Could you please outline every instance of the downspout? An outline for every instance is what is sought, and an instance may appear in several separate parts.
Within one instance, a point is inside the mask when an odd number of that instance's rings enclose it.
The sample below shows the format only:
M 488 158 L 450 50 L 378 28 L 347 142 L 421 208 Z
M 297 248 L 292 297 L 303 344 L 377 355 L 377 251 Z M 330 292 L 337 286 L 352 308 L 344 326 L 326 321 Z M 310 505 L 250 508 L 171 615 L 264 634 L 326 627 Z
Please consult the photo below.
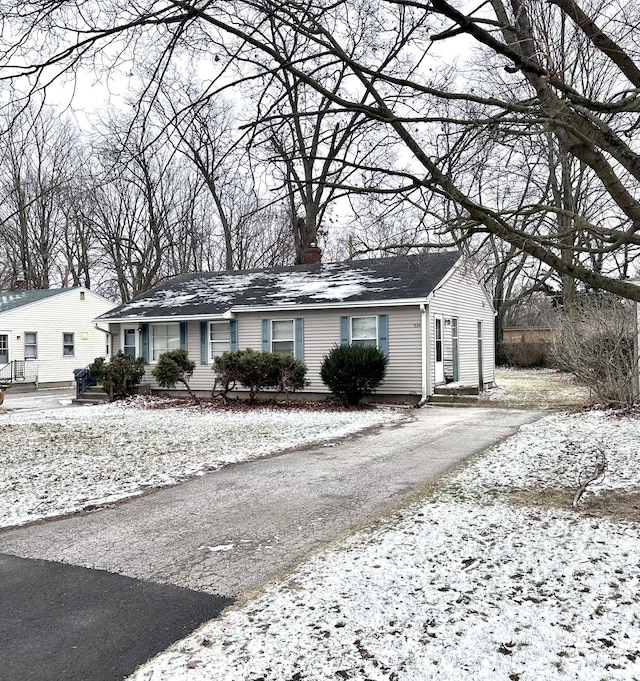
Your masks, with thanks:
M 420 303 L 421 321 L 421 400 L 417 403 L 416 408 L 422 408 L 427 402 L 431 392 L 431 381 L 428 358 L 429 356 L 428 348 L 429 328 L 429 305 Z
M 113 339 L 114 333 L 108 330 L 104 329 L 100 327 L 96 324 L 94 322 L 94 327 L 95 329 L 104 333 L 110 336 L 109 347 L 111 357 L 112 355 L 113 357 Z

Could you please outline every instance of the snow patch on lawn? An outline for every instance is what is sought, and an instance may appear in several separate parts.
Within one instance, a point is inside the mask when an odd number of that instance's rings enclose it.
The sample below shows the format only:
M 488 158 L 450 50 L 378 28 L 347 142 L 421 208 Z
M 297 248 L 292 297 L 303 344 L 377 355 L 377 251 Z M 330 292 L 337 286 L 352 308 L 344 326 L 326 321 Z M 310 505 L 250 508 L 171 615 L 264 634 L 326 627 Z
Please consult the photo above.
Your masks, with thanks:
M 395 514 L 376 530 L 360 533 L 308 562 L 241 608 L 229 610 L 139 669 L 129 681 L 233 681 L 334 681 L 340 679 L 387 681 L 468 680 L 472 681 L 611 680 L 640 680 L 640 526 L 565 511 L 511 507 L 500 490 L 537 485 L 548 488 L 564 484 L 575 486 L 577 472 L 588 459 L 587 452 L 597 444 L 605 446 L 610 464 L 605 489 L 640 489 L 637 455 L 640 433 L 637 420 L 603 413 L 555 414 L 522 428 L 519 433 L 445 479 L 442 492 Z
M 577 488 L 579 475 L 585 469 L 592 471 L 598 457 L 598 447 L 604 452 L 607 460 L 607 470 L 603 481 L 589 490 L 598 494 L 604 491 L 621 490 L 626 491 L 640 487 L 640 469 L 638 462 L 640 443 L 640 420 L 633 418 L 618 418 L 607 412 L 590 411 L 578 414 L 559 413 L 547 417 L 535 423 L 522 426 L 516 435 L 493 449 L 490 457 L 483 456 L 455 476 L 456 487 L 461 495 L 476 497 L 490 493 L 503 494 L 505 490 Z
M 9 412 L 0 416 L 0 434 L 5 444 L 0 471 L 0 528 L 90 508 L 140 494 L 146 489 L 167 486 L 227 465 L 270 455 L 286 449 L 343 437 L 375 425 L 397 422 L 403 418 L 401 410 L 383 409 L 344 412 L 264 409 L 240 412 L 226 411 L 207 412 L 184 408 L 147 410 L 117 403 L 107 405 L 35 412 Z

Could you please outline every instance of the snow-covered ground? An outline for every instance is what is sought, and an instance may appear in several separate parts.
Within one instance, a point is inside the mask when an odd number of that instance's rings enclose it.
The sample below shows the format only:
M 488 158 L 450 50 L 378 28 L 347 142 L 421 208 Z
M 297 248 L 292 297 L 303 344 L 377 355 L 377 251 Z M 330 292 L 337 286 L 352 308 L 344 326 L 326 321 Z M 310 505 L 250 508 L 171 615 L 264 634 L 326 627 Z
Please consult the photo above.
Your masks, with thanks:
M 437 489 L 419 502 L 318 555 L 240 607 L 232 608 L 136 671 L 130 681 L 333 681 L 340 679 L 383 681 L 428 681 L 432 679 L 483 681 L 608 680 L 640 681 L 640 523 L 606 518 L 595 512 L 595 501 L 640 492 L 640 420 L 601 412 L 551 414 L 445 477 Z M 191 408 L 145 409 L 136 404 L 35 411 L 7 411 L 0 415 L 0 432 L 5 446 L 0 471 L 0 526 L 7 526 L 65 513 L 141 493 L 146 488 L 173 483 L 232 462 L 263 456 L 292 446 L 334 438 L 403 416 L 390 409 L 353 412 L 296 411 L 208 412 Z M 606 453 L 608 472 L 596 491 L 588 490 L 578 512 L 569 508 L 581 471 L 592 466 L 600 449 Z M 559 498 L 558 489 L 572 492 Z
M 565 408 L 590 404 L 591 398 L 589 389 L 579 383 L 571 374 L 548 368 L 520 369 L 496 367 L 496 387 L 489 390 L 482 395 L 482 401 L 496 402 L 505 407 L 525 407 L 537 409 Z
M 581 470 L 592 465 L 595 448 L 605 448 L 609 468 L 599 493 L 640 491 L 640 423 L 633 418 L 593 412 L 572 415 L 554 414 L 521 429 L 518 434 L 446 477 L 436 492 L 368 532 L 362 532 L 324 552 L 268 588 L 259 597 L 209 623 L 136 671 L 130 681 L 319 681 L 341 679 L 384 681 L 470 680 L 475 681 L 640 680 L 640 524 L 588 514 L 592 491 L 585 494 L 582 511 L 510 503 L 524 490 L 576 489 Z
M 339 438 L 373 426 L 403 419 L 401 410 L 385 409 L 334 412 L 294 410 L 210 411 L 189 407 L 146 409 L 144 397 L 124 403 L 120 402 L 99 406 L 20 411 L 0 411 L 0 437 L 4 445 L 0 460 L 0 528 L 90 508 L 140 494 L 147 489 L 170 485 L 228 464 L 270 455 L 288 448 Z

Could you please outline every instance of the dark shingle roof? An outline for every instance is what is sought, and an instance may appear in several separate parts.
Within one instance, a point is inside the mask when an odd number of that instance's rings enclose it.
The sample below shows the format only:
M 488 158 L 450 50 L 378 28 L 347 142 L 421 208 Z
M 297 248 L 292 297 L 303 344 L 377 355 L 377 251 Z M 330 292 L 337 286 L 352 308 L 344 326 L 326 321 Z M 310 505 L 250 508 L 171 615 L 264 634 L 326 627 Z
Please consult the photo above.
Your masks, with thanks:
M 0 292 L 0 314 L 32 303 L 38 302 L 47 298 L 63 293 L 68 293 L 69 289 L 50 289 L 28 290 L 18 290 L 14 291 Z
M 440 251 L 427 254 L 266 269 L 229 272 L 209 272 L 179 276 L 100 316 L 100 320 L 155 319 L 164 317 L 181 318 L 222 314 L 240 308 L 251 308 L 331 305 L 338 306 L 399 300 L 426 298 L 460 258 L 459 252 Z

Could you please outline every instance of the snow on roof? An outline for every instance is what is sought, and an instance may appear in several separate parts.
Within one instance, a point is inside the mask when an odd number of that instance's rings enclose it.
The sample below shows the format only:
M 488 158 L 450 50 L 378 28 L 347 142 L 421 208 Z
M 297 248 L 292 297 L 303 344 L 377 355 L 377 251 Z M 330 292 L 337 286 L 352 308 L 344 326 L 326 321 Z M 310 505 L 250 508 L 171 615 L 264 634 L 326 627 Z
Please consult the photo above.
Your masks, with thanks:
M 208 272 L 178 276 L 97 318 L 103 320 L 114 320 L 136 318 L 185 317 L 220 315 L 238 308 L 252 307 L 311 306 L 330 303 L 343 304 L 405 299 L 426 298 L 460 258 L 459 252 L 441 251 L 428 254 L 256 270 L 228 272 Z

